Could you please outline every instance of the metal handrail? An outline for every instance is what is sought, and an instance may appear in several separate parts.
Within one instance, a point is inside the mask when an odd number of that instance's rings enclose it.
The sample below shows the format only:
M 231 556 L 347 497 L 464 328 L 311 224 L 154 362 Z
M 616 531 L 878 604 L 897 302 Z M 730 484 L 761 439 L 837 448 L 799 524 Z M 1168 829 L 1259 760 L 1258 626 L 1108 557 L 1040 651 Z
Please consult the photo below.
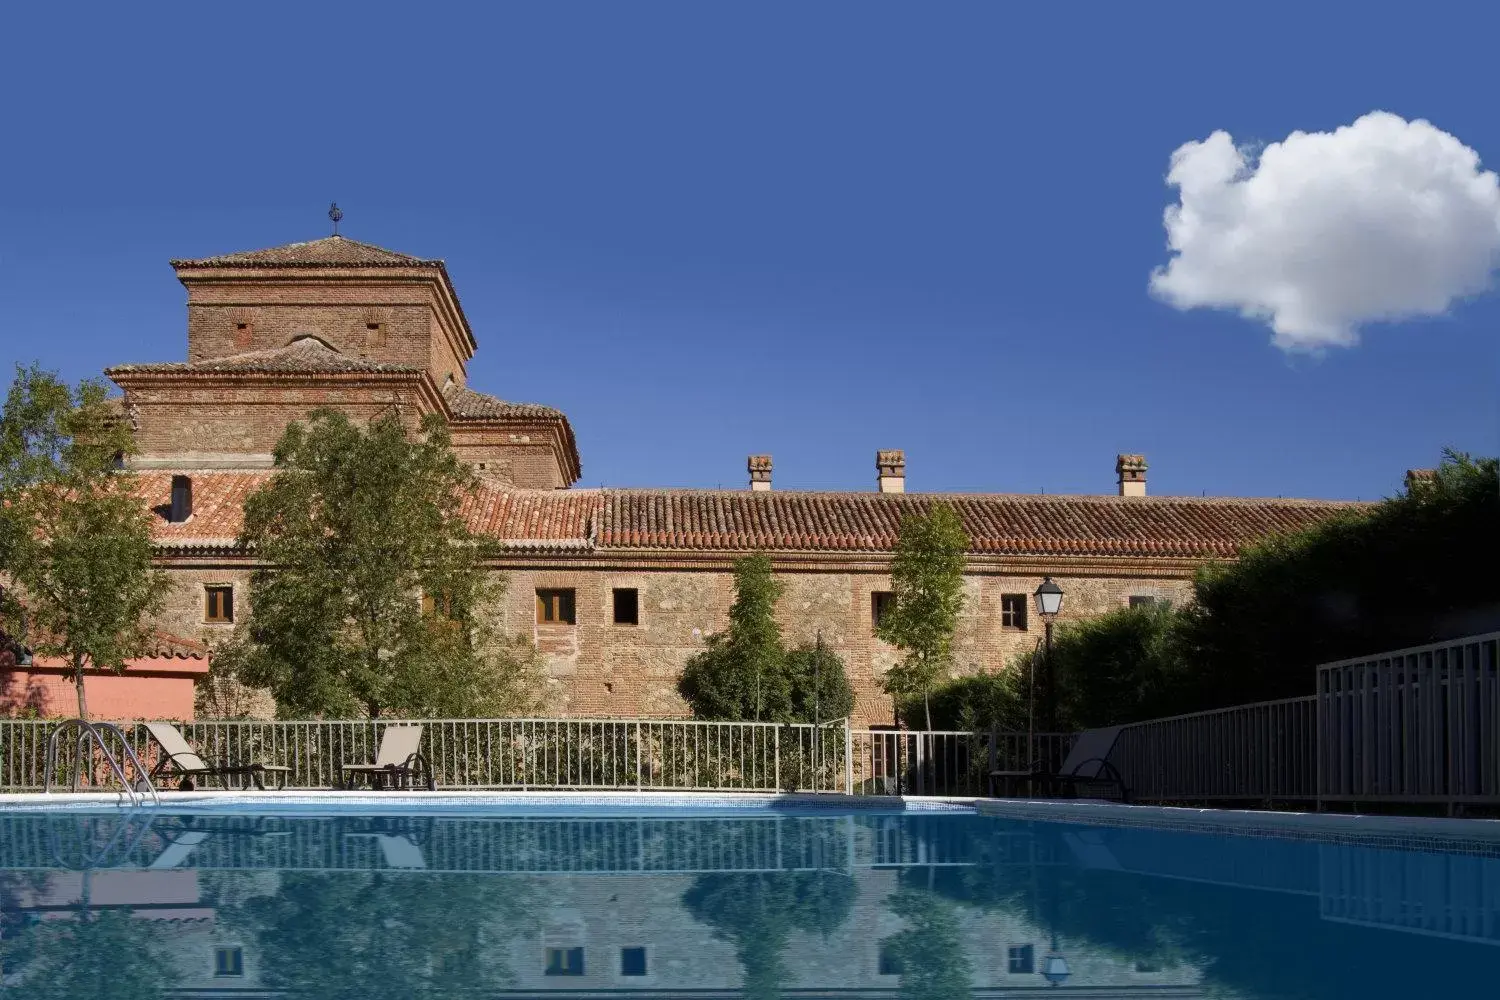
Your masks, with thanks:
M 49 737 L 45 770 L 45 792 L 51 794 L 59 741 L 63 733 L 73 730 L 78 730 L 75 766 L 69 790 L 77 791 L 84 761 L 84 746 L 91 740 L 97 746 L 120 783 L 132 806 L 137 807 L 143 804 L 142 791 L 149 793 L 153 805 L 160 806 L 161 800 L 152 780 L 120 728 L 109 722 L 94 723 L 83 719 L 69 719 L 59 724 Z M 140 788 L 130 782 L 121 763 L 105 742 L 104 736 L 106 732 L 114 734 L 119 740 L 129 763 L 133 764 L 139 776 L 137 782 Z

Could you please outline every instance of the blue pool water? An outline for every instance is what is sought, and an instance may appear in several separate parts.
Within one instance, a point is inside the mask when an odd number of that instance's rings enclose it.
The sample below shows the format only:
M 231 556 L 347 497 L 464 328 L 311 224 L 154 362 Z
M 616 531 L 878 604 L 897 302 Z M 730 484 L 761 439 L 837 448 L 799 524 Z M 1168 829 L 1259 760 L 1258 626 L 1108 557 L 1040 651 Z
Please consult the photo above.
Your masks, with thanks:
M 1006 820 L 967 813 L 749 809 L 710 816 L 637 808 L 638 815 L 253 815 L 237 813 L 0 813 L 0 996 L 117 998 L 274 996 L 347 998 L 510 997 L 868 997 L 945 998 L 1074 994 L 1089 997 L 1402 998 L 1493 996 L 1500 969 L 1500 859 L 1489 853 L 1431 853 L 1320 842 Z

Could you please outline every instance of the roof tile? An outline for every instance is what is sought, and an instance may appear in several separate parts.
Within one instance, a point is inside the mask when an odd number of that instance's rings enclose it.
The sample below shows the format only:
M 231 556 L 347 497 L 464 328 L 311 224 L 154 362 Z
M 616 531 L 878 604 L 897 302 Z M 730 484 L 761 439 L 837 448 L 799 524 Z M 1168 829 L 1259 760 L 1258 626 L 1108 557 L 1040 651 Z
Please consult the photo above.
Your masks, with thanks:
M 1047 556 L 1230 558 L 1243 546 L 1270 534 L 1303 529 L 1345 512 L 1366 509 L 1371 505 L 1334 501 L 1267 499 L 1026 495 L 823 493 L 620 489 L 592 490 L 522 490 L 483 485 L 460 508 L 474 531 L 517 548 L 548 551 L 590 548 L 599 551 L 646 549 L 731 552 L 756 551 L 888 552 L 894 548 L 902 518 L 944 502 L 952 506 L 969 534 L 973 554 Z M 156 530 L 157 543 L 172 548 L 231 546 L 242 527 L 244 502 L 273 472 L 194 471 L 194 514 L 183 524 L 165 521 L 172 472 L 140 472 L 140 488 L 149 501 L 164 511 Z
M 350 356 L 333 349 L 316 337 L 304 336 L 284 347 L 254 351 L 197 361 L 120 365 L 106 370 L 106 375 L 153 374 L 235 373 L 244 374 L 316 374 L 339 373 L 380 374 L 420 374 L 423 369 L 413 366 L 384 362 Z
M 443 261 L 422 259 L 337 235 L 315 240 L 256 250 L 238 252 L 198 259 L 180 259 L 170 261 L 174 268 L 293 267 L 443 267 Z

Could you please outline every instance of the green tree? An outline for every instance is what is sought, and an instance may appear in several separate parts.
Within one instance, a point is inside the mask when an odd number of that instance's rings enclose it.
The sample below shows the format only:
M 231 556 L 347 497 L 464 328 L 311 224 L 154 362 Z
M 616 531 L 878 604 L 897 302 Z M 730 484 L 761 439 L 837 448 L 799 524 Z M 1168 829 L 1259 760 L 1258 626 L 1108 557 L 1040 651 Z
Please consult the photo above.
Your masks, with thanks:
M 816 933 L 825 938 L 842 926 L 848 918 L 858 891 L 856 882 L 845 873 L 821 871 L 700 875 L 683 897 L 683 905 L 694 918 L 714 928 L 716 935 L 734 945 L 743 970 L 743 995 L 750 1000 L 770 1000 L 779 996 L 784 972 L 783 952 L 793 932 Z
M 883 681 L 884 690 L 899 701 L 919 694 L 923 697 L 927 728 L 933 724 L 928 699 L 932 686 L 949 672 L 953 662 L 952 645 L 963 603 L 963 573 L 969 540 L 956 513 L 949 506 L 938 504 L 926 514 L 910 514 L 902 522 L 891 573 L 896 602 L 877 627 L 877 636 L 902 650 L 904 658 L 887 672 Z
M 40 1000 L 72 1000 L 83 996 L 108 1000 L 161 1000 L 180 980 L 161 921 L 138 918 L 128 911 L 115 910 L 92 912 L 86 906 L 72 919 L 45 920 L 24 928 L 16 941 L 6 942 L 8 949 L 25 950 L 28 961 L 21 969 L 17 995 Z
M 773 575 L 770 558 L 758 552 L 736 561 L 734 568 L 735 599 L 730 609 L 728 629 L 709 637 L 707 649 L 689 658 L 679 681 L 679 690 L 697 718 L 731 721 L 787 720 L 792 714 L 793 694 L 786 666 L 786 654 L 774 609 L 784 587 Z
M 500 715 L 530 707 L 538 657 L 530 642 L 502 637 L 494 616 L 502 585 L 483 566 L 491 547 L 468 530 L 460 507 L 475 484 L 469 469 L 454 457 L 443 421 L 430 416 L 411 437 L 395 413 L 382 414 L 362 429 L 336 410 L 319 410 L 287 429 L 275 451 L 276 475 L 246 501 L 242 539 L 266 566 L 251 578 L 252 617 L 234 670 L 242 681 L 272 690 L 282 714 L 448 716 Z
M 854 708 L 854 692 L 843 661 L 832 649 L 819 643 L 806 643 L 786 653 L 785 668 L 791 693 L 791 716 L 788 722 L 819 722 L 851 716 Z
M 888 909 L 907 922 L 907 927 L 883 942 L 899 969 L 898 994 L 904 1000 L 954 1000 L 971 996 L 971 967 L 964 946 L 954 905 L 936 894 L 910 889 L 901 889 L 887 900 Z
M 0 416 L 0 567 L 15 586 L 0 598 L 0 623 L 41 655 L 61 658 L 69 667 L 77 691 L 79 717 L 88 718 L 85 679 L 87 670 L 119 671 L 148 645 L 150 618 L 162 608 L 169 585 L 166 575 L 152 567 L 151 513 L 138 487 L 136 477 L 119 466 L 132 449 L 131 430 L 109 403 L 103 383 L 87 380 L 73 390 L 51 373 L 19 368 Z
M 1448 452 L 1433 476 L 1370 508 L 1354 510 L 1303 532 L 1272 537 L 1243 551 L 1236 563 L 1205 566 L 1197 575 L 1194 602 L 1185 609 L 1179 623 L 1185 658 L 1191 663 L 1194 707 L 1208 708 L 1313 693 L 1315 663 L 1430 642 L 1483 628 L 1465 621 L 1466 613 L 1500 610 L 1500 502 L 1497 461 Z

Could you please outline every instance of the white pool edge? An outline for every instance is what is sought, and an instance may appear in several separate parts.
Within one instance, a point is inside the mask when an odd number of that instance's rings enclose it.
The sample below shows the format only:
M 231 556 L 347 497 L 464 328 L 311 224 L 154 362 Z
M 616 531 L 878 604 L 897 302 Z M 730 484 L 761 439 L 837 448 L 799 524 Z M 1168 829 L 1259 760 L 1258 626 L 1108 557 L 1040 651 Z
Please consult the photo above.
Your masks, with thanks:
M 1500 844 L 1500 820 L 1329 813 L 1292 812 L 1133 805 L 1087 800 L 979 799 L 974 804 L 979 813 L 993 817 L 1108 826 L 1122 826 L 1246 835 L 1298 835 L 1341 840 L 1361 838 L 1482 841 Z

